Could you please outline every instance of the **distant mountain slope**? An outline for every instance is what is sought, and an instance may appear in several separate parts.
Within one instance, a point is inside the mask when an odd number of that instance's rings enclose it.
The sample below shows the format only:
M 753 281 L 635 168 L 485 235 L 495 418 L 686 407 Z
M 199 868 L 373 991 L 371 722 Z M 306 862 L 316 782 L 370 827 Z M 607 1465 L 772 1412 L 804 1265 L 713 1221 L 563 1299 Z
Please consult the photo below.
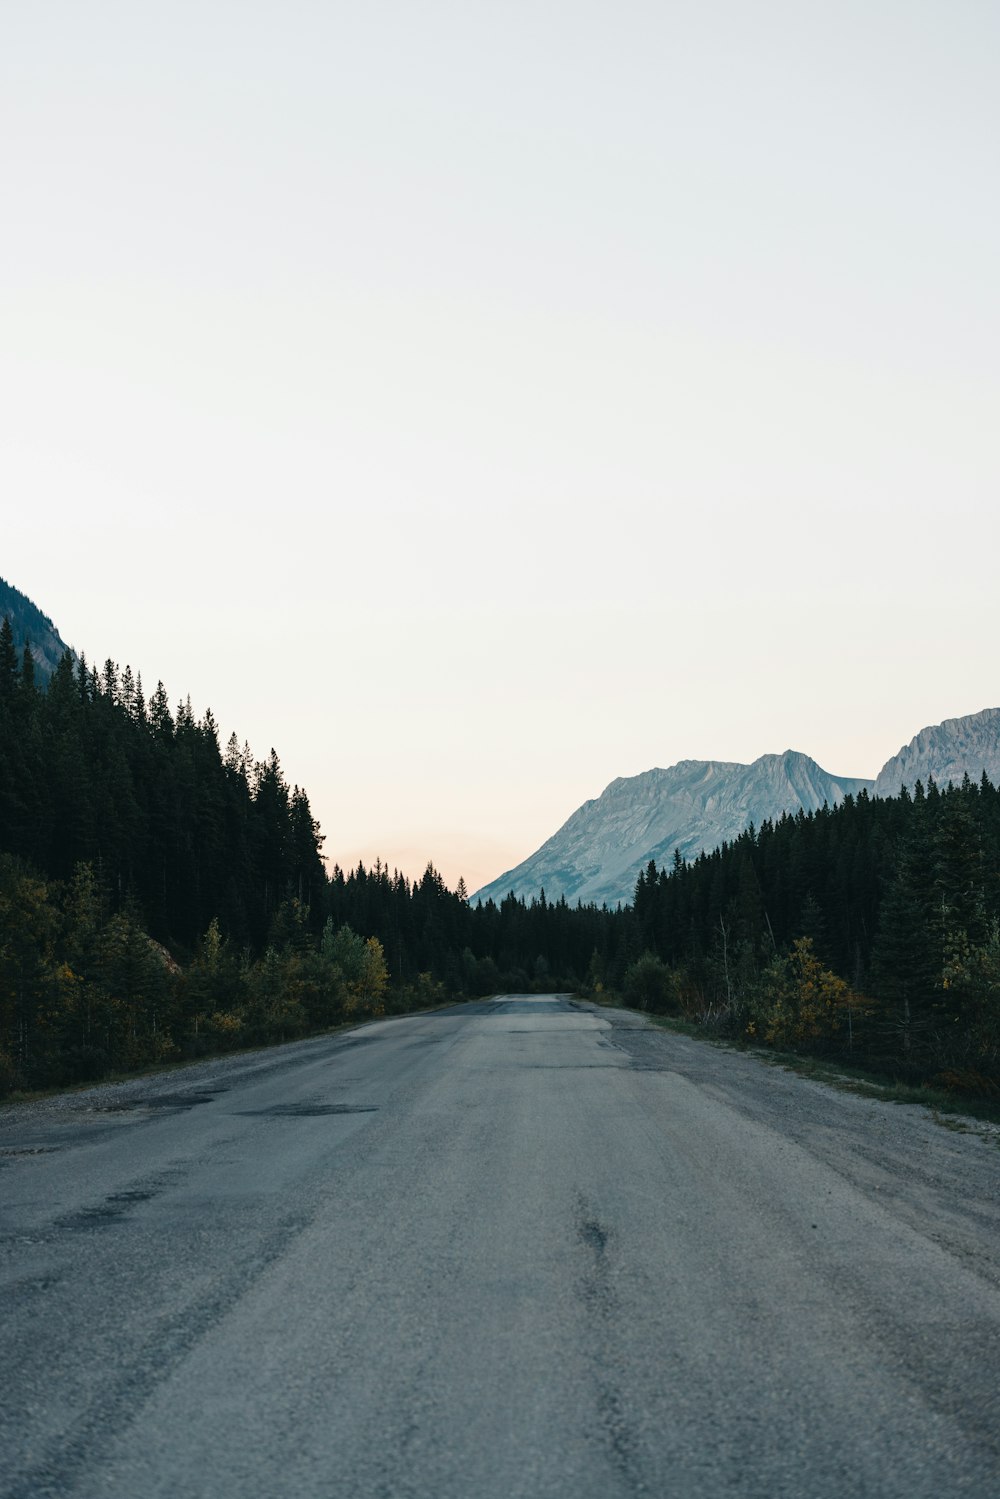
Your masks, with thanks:
M 687 859 L 737 837 L 750 823 L 778 817 L 784 812 L 840 804 L 845 795 L 872 788 L 872 781 L 832 776 L 804 754 L 789 750 L 781 755 L 764 755 L 750 765 L 727 762 L 683 761 L 667 769 L 653 769 L 636 776 L 614 780 L 597 799 L 585 802 L 535 854 L 476 893 L 473 898 L 500 900 L 511 891 L 528 899 L 544 888 L 548 898 L 612 904 L 631 901 L 637 876 L 652 857 L 660 865 L 671 862 L 676 848 Z
M 764 755 L 749 765 L 727 762 L 682 761 L 671 767 L 613 781 L 599 797 L 583 804 L 552 837 L 525 861 L 482 888 L 471 898 L 500 900 L 510 892 L 529 899 L 544 888 L 548 898 L 614 903 L 631 901 L 637 875 L 652 857 L 660 867 L 671 862 L 676 849 L 688 860 L 735 838 L 750 824 L 779 818 L 784 811 L 815 810 L 827 803 L 832 806 L 865 787 L 880 797 L 897 797 L 901 786 L 934 778 L 939 784 L 960 783 L 965 773 L 978 782 L 984 770 L 993 784 L 1000 784 L 1000 708 L 993 708 L 925 728 L 884 765 L 875 781 L 831 776 L 805 754 Z
M 882 797 L 898 796 L 902 784 L 912 788 L 918 778 L 925 784 L 930 776 L 943 787 L 950 781 L 959 784 L 966 773 L 975 781 L 979 781 L 984 770 L 993 784 L 1000 782 L 1000 708 L 990 708 L 974 714 L 946 720 L 939 724 L 925 727 L 881 769 L 875 783 L 875 793 Z
M 26 642 L 30 641 L 31 649 L 40 677 L 46 679 L 51 675 L 67 648 L 51 620 L 25 595 L 0 578 L 0 620 L 9 617 L 19 657 Z

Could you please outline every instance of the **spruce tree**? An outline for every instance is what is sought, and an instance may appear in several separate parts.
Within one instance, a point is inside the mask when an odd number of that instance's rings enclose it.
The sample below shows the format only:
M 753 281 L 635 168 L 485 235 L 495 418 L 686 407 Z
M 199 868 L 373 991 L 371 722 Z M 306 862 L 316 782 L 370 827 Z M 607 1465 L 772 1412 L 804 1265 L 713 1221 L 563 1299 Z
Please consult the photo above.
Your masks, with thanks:
M 8 708 L 14 701 L 18 683 L 18 662 L 10 619 L 6 615 L 0 628 L 0 710 Z

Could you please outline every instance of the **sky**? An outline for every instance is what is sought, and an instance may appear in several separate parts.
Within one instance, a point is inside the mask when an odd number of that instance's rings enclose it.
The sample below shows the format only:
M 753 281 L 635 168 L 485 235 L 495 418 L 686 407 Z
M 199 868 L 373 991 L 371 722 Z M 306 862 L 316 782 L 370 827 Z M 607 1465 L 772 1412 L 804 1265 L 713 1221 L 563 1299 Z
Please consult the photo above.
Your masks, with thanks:
M 692 757 L 739 760 L 800 748 L 836 775 L 870 776 L 924 725 L 1000 704 L 998 554 L 1000 535 L 1000 9 L 990 0 L 754 0 L 404 2 L 7 0 L 0 15 L 0 574 L 31 597 L 89 660 L 127 662 L 264 755 L 276 748 L 289 783 L 306 786 L 331 864 L 382 859 L 413 877 L 429 861 L 473 890 L 521 860 L 612 779 Z

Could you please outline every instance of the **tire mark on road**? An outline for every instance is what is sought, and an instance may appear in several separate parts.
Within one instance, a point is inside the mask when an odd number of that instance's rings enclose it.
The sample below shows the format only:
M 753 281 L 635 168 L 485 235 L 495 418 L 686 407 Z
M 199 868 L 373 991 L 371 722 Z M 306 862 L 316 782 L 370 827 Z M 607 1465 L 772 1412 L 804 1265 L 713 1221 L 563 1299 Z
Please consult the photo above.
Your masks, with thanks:
M 208 1333 L 228 1314 L 311 1223 L 313 1214 L 294 1213 L 277 1224 L 248 1255 L 233 1262 L 215 1287 L 176 1315 L 163 1318 L 130 1361 L 115 1370 L 99 1397 L 83 1410 L 59 1440 L 58 1447 L 16 1475 L 9 1475 L 10 1486 L 4 1489 L 4 1499 L 37 1499 L 46 1495 L 67 1496 L 77 1492 L 76 1483 L 96 1466 L 134 1420 L 148 1401 Z

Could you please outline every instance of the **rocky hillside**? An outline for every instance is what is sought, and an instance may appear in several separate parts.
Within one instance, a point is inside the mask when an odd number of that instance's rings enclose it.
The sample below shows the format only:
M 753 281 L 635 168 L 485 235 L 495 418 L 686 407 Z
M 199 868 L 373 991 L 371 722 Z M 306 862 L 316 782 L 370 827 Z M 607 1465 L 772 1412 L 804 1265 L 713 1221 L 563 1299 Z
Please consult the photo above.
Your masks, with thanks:
M 653 769 L 637 776 L 614 780 L 599 798 L 586 802 L 534 855 L 475 894 L 474 898 L 500 900 L 511 891 L 528 899 L 544 887 L 547 898 L 612 904 L 631 900 L 637 875 L 652 857 L 659 865 L 671 862 L 676 848 L 687 859 L 739 835 L 749 823 L 779 817 L 783 811 L 839 804 L 845 796 L 873 786 L 870 781 L 832 776 L 804 754 L 789 750 L 781 755 L 764 755 L 750 765 L 726 762 L 683 761 L 668 769 Z
M 51 620 L 28 597 L 0 578 L 0 620 L 9 617 L 19 657 L 26 642 L 30 643 L 39 678 L 45 680 L 50 676 L 67 648 Z
M 832 776 L 806 755 L 788 750 L 784 755 L 766 755 L 748 765 L 725 762 L 682 761 L 675 766 L 613 781 L 598 799 L 586 802 L 537 852 L 472 896 L 500 900 L 511 891 L 530 900 L 544 887 L 547 898 L 612 904 L 632 900 L 636 877 L 652 857 L 659 867 L 672 861 L 676 849 L 687 860 L 737 837 L 747 826 L 781 814 L 833 805 L 864 788 L 881 797 L 898 796 L 901 786 L 933 778 L 942 786 L 967 774 L 977 782 L 985 771 L 992 783 L 1000 785 L 1000 707 L 925 728 L 884 765 L 874 781 Z
M 875 781 L 875 794 L 884 797 L 898 796 L 902 784 L 912 788 L 918 778 L 925 784 L 931 776 L 943 787 L 950 781 L 960 784 L 965 773 L 977 782 L 984 770 L 993 784 L 1000 782 L 1000 708 L 991 708 L 971 715 L 946 720 L 939 724 L 924 728 L 883 767 Z

